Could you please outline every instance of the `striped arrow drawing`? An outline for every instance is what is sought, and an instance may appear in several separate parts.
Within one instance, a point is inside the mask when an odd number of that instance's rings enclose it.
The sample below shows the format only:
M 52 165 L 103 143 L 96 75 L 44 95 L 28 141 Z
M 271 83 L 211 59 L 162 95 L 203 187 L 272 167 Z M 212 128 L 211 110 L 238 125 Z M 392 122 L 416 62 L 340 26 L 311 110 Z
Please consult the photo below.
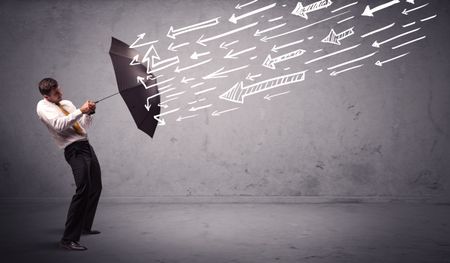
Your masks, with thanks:
M 376 7 L 372 8 L 371 9 L 369 5 L 366 6 L 364 12 L 360 15 L 364 16 L 368 16 L 373 17 L 373 13 L 377 12 L 383 9 L 387 8 L 396 4 L 400 3 L 400 1 L 398 0 L 393 0 L 386 3 L 380 5 Z
M 290 12 L 294 15 L 302 17 L 306 19 L 308 19 L 307 13 L 308 13 L 321 9 L 326 8 L 332 4 L 333 2 L 329 0 L 320 0 L 318 1 L 313 3 L 306 6 L 303 6 L 301 2 L 298 2 L 296 6 L 292 12 Z
M 181 28 L 177 29 L 174 29 L 172 25 L 167 33 L 167 37 L 174 39 L 176 39 L 176 36 L 182 34 L 193 31 L 217 25 L 219 22 L 219 18 L 221 17 L 217 17 L 206 21 L 195 24 Z
M 255 14 L 265 11 L 274 7 L 275 5 L 276 7 L 276 3 L 274 3 L 266 6 L 252 11 L 241 15 L 239 16 L 237 16 L 233 13 L 231 17 L 229 19 L 230 22 L 236 24 L 237 24 L 238 19 L 239 20 Z
M 244 87 L 243 81 L 238 82 L 231 88 L 227 91 L 218 97 L 221 99 L 227 100 L 232 102 L 244 104 L 244 97 L 250 96 L 262 92 L 275 88 L 302 81 L 305 79 L 305 74 L 306 70 L 294 73 L 273 78 L 262 81 L 248 86 Z
M 354 34 L 354 32 L 353 27 L 352 27 L 338 34 L 337 34 L 332 28 L 330 32 L 321 42 L 333 44 L 337 45 L 341 45 L 340 40 L 342 40 Z
M 298 49 L 291 52 L 272 58 L 270 54 L 268 54 L 265 60 L 262 65 L 265 67 L 272 69 L 276 69 L 275 64 L 294 58 L 300 56 L 305 53 L 305 50 L 301 49 Z

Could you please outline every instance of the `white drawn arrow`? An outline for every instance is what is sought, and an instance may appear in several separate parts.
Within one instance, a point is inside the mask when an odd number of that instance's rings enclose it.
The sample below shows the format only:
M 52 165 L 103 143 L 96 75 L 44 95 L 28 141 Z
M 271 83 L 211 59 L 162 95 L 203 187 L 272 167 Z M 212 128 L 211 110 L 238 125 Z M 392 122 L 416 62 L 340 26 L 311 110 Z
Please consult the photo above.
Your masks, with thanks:
M 181 83 L 189 84 L 187 83 L 190 81 L 192 81 L 196 79 L 194 78 L 186 78 L 184 75 L 181 81 Z
M 289 91 L 285 91 L 287 92 L 283 92 L 271 95 L 267 94 L 268 95 L 264 96 L 264 99 L 269 100 L 269 101 L 274 97 L 282 95 L 289 93 L 291 92 Z
M 257 48 L 256 47 L 252 47 L 235 53 L 232 52 L 235 50 L 231 49 L 224 57 L 226 59 L 235 59 L 239 58 L 237 56 L 242 54 L 253 50 Z
M 234 107 L 236 108 L 226 109 L 228 110 L 218 111 L 216 110 L 210 115 L 215 116 L 219 116 L 224 113 L 232 111 L 239 109 L 239 107 Z
M 147 98 L 147 101 L 145 105 L 144 105 L 148 112 L 150 110 L 151 106 L 151 104 L 149 104 L 149 98 Z
M 298 49 L 291 52 L 272 58 L 270 54 L 268 54 L 265 60 L 262 65 L 265 67 L 272 69 L 276 69 L 275 64 L 294 58 L 300 56 L 305 53 L 305 50 L 301 49 Z
M 372 45 L 374 47 L 378 48 L 382 45 L 393 40 L 409 34 L 417 31 L 421 29 L 422 28 L 417 28 L 412 30 L 398 35 L 385 40 L 380 42 L 375 41 Z
M 302 81 L 305 79 L 305 71 L 298 72 L 265 80 L 248 86 L 244 87 L 243 81 L 238 82 L 231 88 L 223 94 L 219 96 L 219 98 L 233 102 L 239 103 L 243 104 L 245 97 L 269 90 L 275 88 L 286 85 Z
M 250 28 L 257 25 L 258 23 L 259 22 L 256 22 L 249 24 L 232 30 L 218 35 L 203 39 L 204 35 L 203 35 L 195 42 L 201 45 L 206 46 L 206 44 L 205 43 L 222 37 L 233 34 L 240 31 Z
M 240 8 L 245 7 L 254 3 L 258 1 L 259 0 L 255 0 L 251 1 L 247 3 L 241 5 L 239 2 L 235 7 L 235 9 L 242 9 Z
M 189 42 L 186 42 L 178 45 L 174 45 L 174 44 L 175 43 L 171 42 L 168 47 L 168 50 L 171 51 L 175 52 L 179 50 L 176 49 L 183 46 L 189 45 Z
M 294 15 L 302 17 L 306 19 L 308 19 L 307 13 L 308 13 L 321 9 L 326 8 L 332 4 L 332 1 L 328 0 L 320 0 L 318 1 L 313 3 L 306 6 L 303 6 L 301 2 L 298 2 L 296 6 L 292 12 L 290 12 Z
M 178 68 L 180 67 L 178 65 L 177 67 L 174 71 L 174 72 L 179 73 L 186 70 L 202 65 L 210 62 L 211 60 L 212 62 L 212 58 L 209 59 L 195 64 L 182 68 Z
M 153 44 L 147 51 L 142 60 L 142 62 L 147 64 L 147 72 L 148 74 L 153 73 L 171 66 L 175 65 L 179 63 L 179 59 L 178 56 L 162 60 L 161 59 L 157 52 Z M 150 54 L 153 53 L 155 54 L 151 56 L 151 60 L 150 58 Z
M 227 75 L 225 74 L 229 73 L 243 69 L 248 67 L 250 65 L 247 65 L 239 67 L 224 71 L 224 67 L 223 67 L 216 71 L 202 78 L 205 79 L 223 78 L 227 77 Z
M 358 68 L 362 67 L 365 64 L 362 64 L 354 66 L 338 71 L 334 71 L 330 73 L 330 76 L 336 76 L 344 72 L 345 72 Z
M 341 45 L 340 40 L 342 40 L 354 34 L 354 32 L 353 27 L 352 27 L 338 34 L 337 35 L 333 29 L 332 28 L 330 32 L 321 42 L 334 44 L 337 45 Z
M 305 40 L 303 39 L 300 40 L 288 43 L 284 45 L 279 45 L 281 46 L 274 45 L 272 49 L 271 50 L 271 51 L 276 53 L 279 50 L 284 48 L 287 47 L 300 43 L 301 43 Z
M 329 20 L 343 15 L 349 12 L 350 11 L 346 11 L 338 14 L 321 20 L 295 29 L 276 35 L 268 37 L 266 36 L 260 39 L 261 41 L 266 42 L 271 39 L 277 38 L 282 36 L 296 32 L 313 26 Z
M 400 1 L 398 0 L 393 0 L 386 3 L 380 5 L 376 7 L 372 8 L 371 9 L 369 5 L 366 6 L 364 11 L 362 14 L 362 16 L 368 16 L 373 17 L 373 13 L 374 13 L 383 9 L 387 8 L 396 4 L 400 3 Z
M 138 65 L 141 63 L 137 60 L 139 59 L 139 54 L 135 56 L 134 56 L 132 60 L 129 65 Z
M 239 40 L 235 40 L 235 41 L 229 43 L 223 42 L 221 43 L 219 47 L 223 49 L 227 49 L 229 48 L 227 47 L 231 45 L 239 42 Z
M 192 118 L 197 116 L 200 114 L 193 114 L 195 115 L 184 116 L 184 117 L 180 116 L 175 120 L 178 122 L 179 122 L 185 119 Z
M 255 78 L 260 77 L 262 74 L 251 75 L 251 73 L 249 73 L 246 78 L 246 79 L 251 81 L 255 81 Z
M 194 52 L 190 57 L 191 59 L 196 60 L 200 57 L 210 54 L 209 50 L 208 52 L 201 53 L 197 53 L 195 50 Z
M 142 47 L 143 46 L 152 44 L 157 42 L 160 40 L 150 41 L 145 43 L 137 44 L 137 42 L 138 42 L 142 39 L 143 39 L 146 33 L 142 33 L 142 34 L 137 35 L 137 39 L 129 46 L 129 48 L 133 48 Z
M 182 34 L 192 31 L 201 29 L 217 25 L 219 22 L 219 18 L 221 17 L 217 17 L 206 21 L 195 24 L 181 28 L 178 29 L 174 29 L 172 25 L 167 33 L 167 37 L 174 39 L 176 39 L 176 36 Z
M 402 14 L 406 15 L 410 14 L 409 13 L 422 8 L 428 5 L 429 3 L 423 5 L 407 10 L 408 9 L 404 9 L 402 12 Z
M 172 110 L 171 110 L 154 116 L 154 119 L 158 121 L 158 125 L 165 125 L 165 121 L 164 119 L 160 119 L 159 117 L 167 115 L 174 112 L 178 111 L 181 108 L 177 108 Z
M 268 5 L 264 7 L 257 9 L 247 13 L 243 14 L 239 16 L 237 16 L 233 13 L 231 17 L 229 19 L 230 22 L 236 24 L 238 20 L 242 19 L 255 14 L 265 11 L 274 7 L 275 5 L 276 7 L 276 3 L 274 3 L 269 5 Z
M 167 108 L 170 106 L 166 104 L 169 102 L 177 99 L 179 98 L 177 96 L 176 98 L 172 98 L 161 102 L 157 105 L 160 107 Z
M 262 30 L 257 29 L 255 33 L 254 32 L 254 36 L 259 36 L 263 33 L 265 33 L 282 27 L 287 24 L 285 23 L 283 23 L 278 25 Z
M 382 67 L 383 65 L 384 64 L 397 59 L 407 55 L 410 53 L 408 52 L 406 53 L 405 53 L 395 57 L 382 61 L 379 60 L 375 62 L 375 65 Z
M 196 111 L 202 109 L 208 108 L 212 106 L 212 104 L 210 104 L 206 105 L 197 107 L 192 107 L 188 110 L 191 111 Z

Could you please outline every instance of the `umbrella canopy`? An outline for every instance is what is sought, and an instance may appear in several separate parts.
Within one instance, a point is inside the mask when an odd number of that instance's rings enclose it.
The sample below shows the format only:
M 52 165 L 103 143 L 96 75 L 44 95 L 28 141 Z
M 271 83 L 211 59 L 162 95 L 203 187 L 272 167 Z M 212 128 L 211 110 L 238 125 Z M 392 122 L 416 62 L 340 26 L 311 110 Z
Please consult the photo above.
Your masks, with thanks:
M 138 53 L 136 49 L 129 48 L 129 45 L 113 37 L 112 38 L 111 45 L 109 53 L 111 58 L 114 69 L 119 91 L 129 110 L 138 128 L 150 136 L 153 137 L 158 121 L 153 117 L 160 114 L 160 106 L 159 108 L 160 98 L 158 88 L 156 84 L 156 78 L 147 79 L 147 69 L 143 64 L 131 65 L 130 64 Z M 142 82 L 139 81 L 137 77 L 141 77 L 143 78 Z M 146 87 L 141 83 L 144 82 Z M 145 88 L 150 86 L 152 88 Z

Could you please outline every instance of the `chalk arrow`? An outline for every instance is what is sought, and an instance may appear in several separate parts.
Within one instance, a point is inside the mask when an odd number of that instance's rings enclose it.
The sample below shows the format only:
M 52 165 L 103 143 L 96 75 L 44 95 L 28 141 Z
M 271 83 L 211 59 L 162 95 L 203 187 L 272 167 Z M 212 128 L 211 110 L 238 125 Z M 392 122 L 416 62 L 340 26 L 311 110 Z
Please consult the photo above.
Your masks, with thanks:
M 244 87 L 243 81 L 238 82 L 231 88 L 227 91 L 218 97 L 221 99 L 227 100 L 232 102 L 239 103 L 243 104 L 245 97 L 252 95 L 272 89 L 294 83 L 302 81 L 305 79 L 305 71 L 298 72 L 265 80 L 248 86 Z
M 157 72 L 158 71 L 174 65 L 179 63 L 179 59 L 178 56 L 177 56 L 163 60 L 162 61 L 160 57 L 158 54 L 153 44 L 147 51 L 142 60 L 142 62 L 147 64 L 147 73 Z M 152 55 L 150 60 L 150 54 L 154 54 Z
M 282 27 L 287 24 L 286 23 L 282 23 L 282 24 L 277 25 L 273 27 L 272 27 L 262 30 L 257 29 L 255 33 L 254 32 L 254 36 L 259 36 L 264 33 L 277 29 Z
M 178 45 L 174 45 L 174 44 L 175 43 L 171 42 L 168 47 L 168 50 L 171 51 L 175 52 L 179 50 L 176 49 L 183 46 L 189 45 L 189 42 L 186 42 Z
M 129 65 L 139 65 L 140 64 L 138 60 L 139 56 L 139 54 L 135 56 L 134 56 L 132 60 Z
M 195 42 L 201 45 L 206 46 L 206 44 L 205 43 L 222 37 L 233 34 L 240 31 L 250 28 L 257 25 L 258 23 L 259 22 L 254 22 L 254 23 L 243 26 L 232 30 L 215 36 L 203 39 L 204 35 L 203 35 Z
M 413 4 L 415 4 L 414 1 L 415 0 L 406 0 L 406 2 Z
M 225 74 L 229 73 L 243 69 L 248 67 L 250 65 L 247 65 L 243 66 L 228 70 L 224 71 L 224 67 L 223 67 L 216 71 L 204 77 L 203 78 L 203 79 L 207 79 L 222 78 L 229 77 Z
M 177 108 L 172 110 L 171 110 L 154 116 L 154 119 L 158 121 L 158 125 L 164 125 L 166 124 L 165 120 L 160 118 L 160 117 L 177 111 L 181 108 Z
M 390 38 L 386 40 L 380 42 L 376 41 L 372 44 L 372 46 L 378 48 L 382 45 L 393 40 L 409 34 L 417 31 L 421 29 L 422 28 L 417 28 L 412 30 L 398 35 Z
M 409 54 L 409 52 L 405 53 L 395 57 L 382 61 L 379 60 L 375 62 L 375 65 L 382 67 L 383 65 L 384 64 L 389 62 L 400 58 Z
M 212 104 L 207 104 L 209 105 L 206 105 L 198 107 L 192 107 L 188 110 L 191 111 L 196 111 L 201 109 L 208 108 L 212 106 Z
M 274 45 L 272 49 L 271 50 L 271 51 L 276 53 L 279 50 L 286 47 L 291 46 L 296 44 L 301 43 L 305 40 L 303 39 L 296 41 L 288 43 L 288 44 L 277 46 L 278 45 Z
M 362 16 L 368 16 L 373 17 L 373 14 L 376 12 L 394 5 L 400 3 L 400 1 L 398 0 L 393 0 L 388 2 L 373 8 L 369 8 L 371 7 L 368 5 L 366 7 L 363 13 L 362 12 Z
M 260 77 L 262 74 L 251 75 L 251 73 L 249 73 L 246 78 L 246 79 L 251 81 L 255 81 L 255 78 Z
M 330 32 L 321 42 L 334 44 L 337 45 L 341 45 L 340 40 L 342 40 L 354 34 L 353 27 L 352 27 L 338 34 L 337 35 L 333 29 L 332 28 Z
M 235 9 L 241 9 L 241 8 L 252 4 L 258 1 L 259 0 L 255 0 L 251 1 L 247 3 L 241 5 L 239 2 L 235 7 Z
M 168 33 L 167 32 L 167 37 L 174 39 L 176 39 L 176 36 L 182 34 L 193 31 L 217 25 L 219 22 L 219 18 L 221 17 L 217 17 L 206 21 L 195 24 L 181 28 L 178 29 L 174 29 L 173 26 L 171 26 Z
M 235 59 L 239 58 L 237 56 L 242 54 L 253 50 L 257 48 L 256 47 L 252 47 L 235 53 L 232 53 L 235 51 L 232 49 L 223 57 L 226 59 Z
M 228 45 L 229 46 L 238 42 L 240 41 L 238 40 L 228 43 L 224 42 L 222 42 L 219 47 L 223 49 L 228 49 Z
M 423 5 L 407 10 L 408 9 L 404 9 L 402 12 L 402 14 L 406 15 L 410 14 L 409 13 L 422 8 L 428 5 L 429 3 Z
M 148 112 L 150 110 L 151 106 L 151 104 L 149 104 L 149 98 L 147 98 L 147 101 L 145 105 L 144 105 Z
M 190 81 L 195 80 L 195 78 L 186 78 L 184 75 L 181 81 L 181 83 L 189 84 L 187 83 Z
M 275 5 L 276 7 L 276 3 L 274 3 L 266 6 L 252 11 L 239 16 L 237 16 L 233 13 L 231 17 L 229 19 L 230 22 L 236 24 L 237 24 L 238 19 L 239 20 L 255 14 L 265 11 L 274 7 Z
M 264 99 L 269 100 L 269 101 L 274 97 L 286 94 L 290 92 L 291 91 L 285 91 L 287 92 L 283 92 L 271 95 L 267 94 L 268 95 L 264 96 Z
M 198 116 L 198 114 L 194 114 L 194 115 L 185 116 L 185 117 L 180 116 L 175 120 L 178 122 L 179 122 L 185 119 L 192 118 Z
M 196 64 L 191 65 L 183 68 L 180 68 L 178 65 L 177 67 L 174 71 L 174 72 L 179 73 L 186 70 L 202 65 L 210 62 L 211 60 L 212 62 L 212 58 L 211 58 L 207 60 L 205 60 Z
M 216 110 L 210 115 L 215 116 L 219 116 L 224 113 L 232 111 L 239 109 L 239 107 L 234 107 L 236 108 L 226 109 L 228 110 L 218 111 Z
M 303 6 L 301 2 L 298 2 L 296 6 L 292 12 L 290 12 L 294 15 L 302 17 L 306 19 L 308 19 L 307 13 L 308 13 L 321 9 L 326 8 L 332 4 L 332 1 L 328 0 L 320 0 L 318 1 L 313 3 L 306 6 Z
M 190 57 L 191 59 L 196 60 L 200 57 L 210 54 L 210 52 L 198 53 L 195 51 L 194 52 Z
M 265 67 L 272 69 L 276 69 L 275 64 L 294 58 L 300 56 L 305 53 L 305 50 L 301 49 L 298 49 L 291 52 L 272 58 L 270 54 L 268 54 L 265 60 L 262 65 Z
M 142 34 L 137 35 L 137 39 L 129 46 L 129 48 L 133 48 L 142 47 L 143 46 L 152 44 L 158 42 L 158 40 L 146 42 L 146 43 L 137 44 L 137 42 L 138 42 L 144 38 L 145 34 L 146 33 L 142 33 Z

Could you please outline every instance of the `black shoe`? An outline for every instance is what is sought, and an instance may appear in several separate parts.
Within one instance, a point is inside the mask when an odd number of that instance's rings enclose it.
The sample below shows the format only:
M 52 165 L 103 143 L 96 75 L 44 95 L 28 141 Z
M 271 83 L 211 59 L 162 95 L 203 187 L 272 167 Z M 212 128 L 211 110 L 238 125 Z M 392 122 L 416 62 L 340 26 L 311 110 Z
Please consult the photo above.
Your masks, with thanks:
M 100 234 L 101 232 L 97 230 L 84 230 L 83 229 L 82 234 L 89 235 L 91 235 Z
M 81 245 L 76 241 L 65 240 L 61 240 L 59 244 L 60 246 L 61 247 L 69 250 L 73 250 L 80 251 L 87 250 L 87 247 Z

